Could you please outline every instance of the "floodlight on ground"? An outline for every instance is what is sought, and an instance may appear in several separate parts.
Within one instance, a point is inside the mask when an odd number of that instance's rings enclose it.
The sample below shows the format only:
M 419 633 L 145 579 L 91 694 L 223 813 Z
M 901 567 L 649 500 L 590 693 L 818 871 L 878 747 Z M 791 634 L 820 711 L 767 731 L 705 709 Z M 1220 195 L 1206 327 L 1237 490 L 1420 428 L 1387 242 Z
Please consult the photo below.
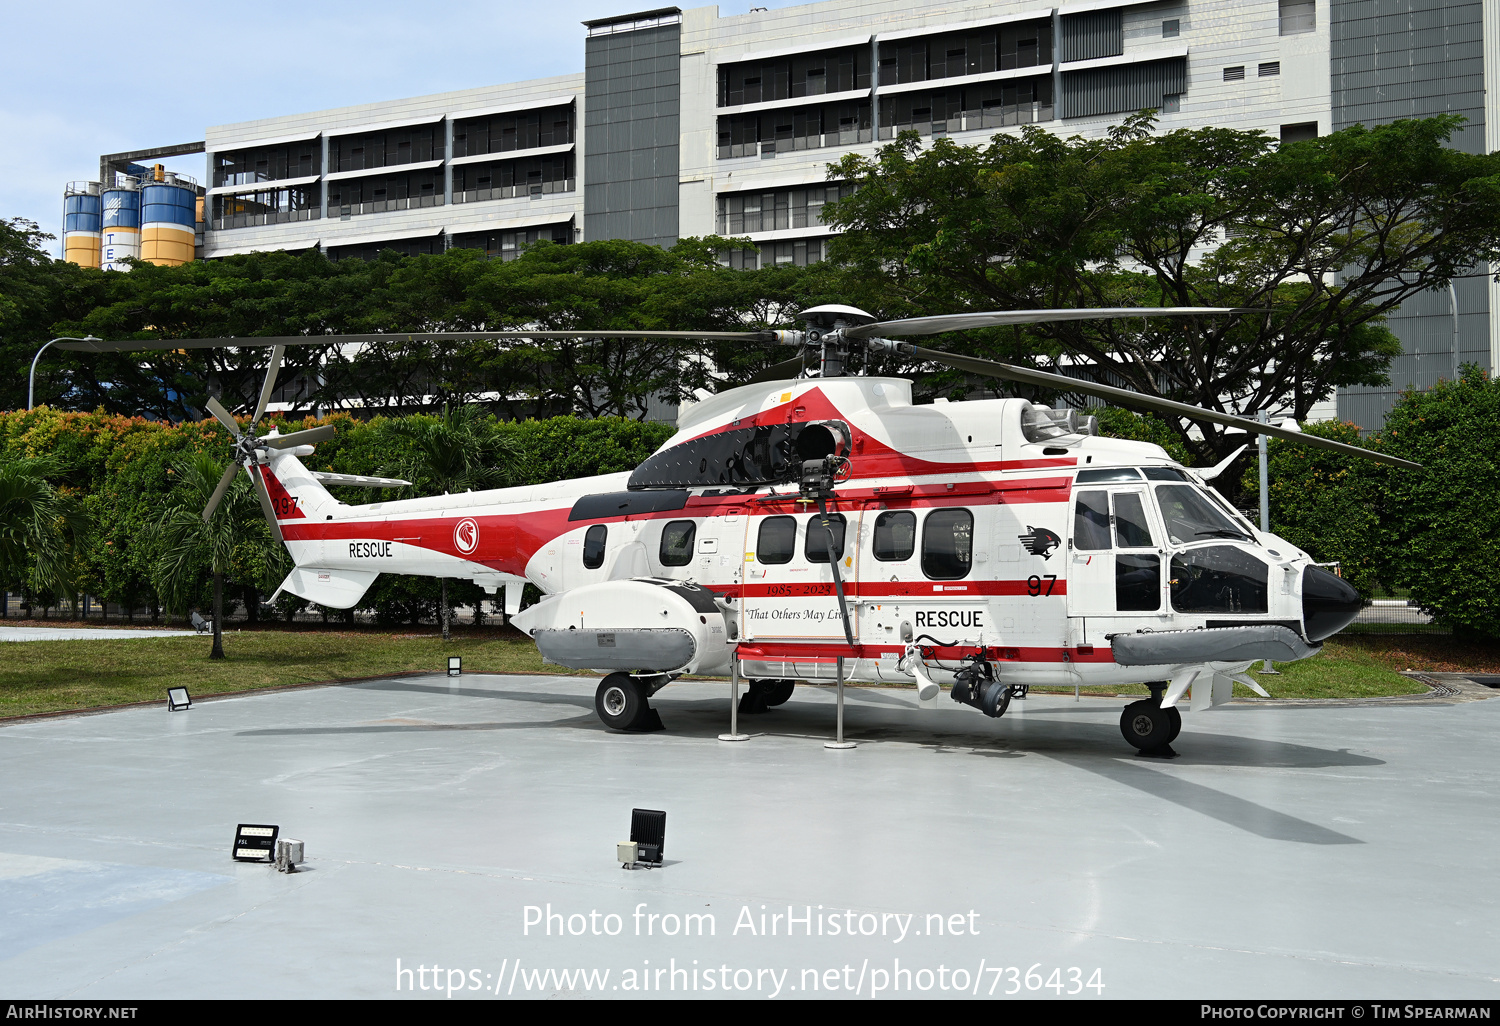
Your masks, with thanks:
M 448 659 L 448 667 L 447 672 L 450 677 L 461 676 L 461 657 L 457 656 L 450 656 Z
M 232 854 L 235 861 L 253 861 L 268 862 L 274 859 L 276 851 L 276 842 L 279 832 L 279 826 L 260 824 L 238 824 Z
M 664 847 L 666 812 L 657 810 L 633 809 L 631 823 L 631 841 L 638 845 L 638 862 L 661 865 Z
M 192 704 L 188 690 L 184 687 L 174 687 L 167 690 L 169 712 L 190 709 Z
M 275 864 L 278 872 L 287 873 L 294 873 L 298 871 L 297 866 L 304 861 L 304 844 L 302 840 L 282 838 L 277 840 L 275 850 Z

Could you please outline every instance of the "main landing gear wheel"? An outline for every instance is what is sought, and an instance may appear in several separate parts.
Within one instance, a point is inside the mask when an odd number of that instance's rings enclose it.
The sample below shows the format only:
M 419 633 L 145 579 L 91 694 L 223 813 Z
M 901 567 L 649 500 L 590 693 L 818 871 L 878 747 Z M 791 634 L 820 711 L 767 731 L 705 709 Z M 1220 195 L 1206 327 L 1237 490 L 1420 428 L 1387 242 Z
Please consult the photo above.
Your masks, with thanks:
M 644 684 L 625 672 L 615 672 L 605 677 L 596 689 L 595 706 L 597 715 L 608 728 L 619 731 L 640 732 L 664 729 L 659 714 L 648 705 L 648 690 Z
M 738 710 L 740 714 L 754 714 L 767 712 L 769 708 L 783 704 L 792 696 L 796 682 L 792 680 L 760 679 L 749 679 L 747 683 L 747 690 L 740 700 Z
M 1166 709 L 1160 707 L 1160 698 L 1154 697 L 1131 703 L 1123 710 L 1121 718 L 1121 731 L 1126 741 L 1139 750 L 1140 754 L 1153 757 L 1172 758 L 1178 755 L 1169 745 L 1181 730 L 1181 714 L 1175 707 Z

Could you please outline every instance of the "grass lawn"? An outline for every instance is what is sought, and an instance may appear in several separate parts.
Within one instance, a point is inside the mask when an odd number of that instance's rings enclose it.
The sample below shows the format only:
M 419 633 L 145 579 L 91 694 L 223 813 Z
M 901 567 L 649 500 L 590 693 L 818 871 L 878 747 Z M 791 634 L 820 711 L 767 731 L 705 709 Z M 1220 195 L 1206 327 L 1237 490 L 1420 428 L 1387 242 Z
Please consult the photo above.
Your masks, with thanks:
M 414 672 L 443 672 L 448 654 L 462 656 L 464 671 L 566 674 L 578 672 L 543 664 L 532 642 L 513 629 L 458 627 L 445 645 L 432 627 L 397 633 L 386 629 L 260 629 L 225 634 L 226 660 L 209 661 L 210 640 L 204 636 L 100 641 L 43 641 L 4 643 L 0 648 L 0 717 L 105 707 L 145 701 L 164 701 L 166 688 L 180 684 L 201 695 Z M 1274 698 L 1347 698 L 1422 693 L 1423 686 L 1398 675 L 1401 670 L 1500 672 L 1500 646 L 1458 642 L 1449 637 L 1346 635 L 1328 643 L 1319 655 L 1299 663 L 1279 664 L 1282 675 L 1262 679 Z M 1117 693 L 1147 693 L 1142 686 L 1116 688 Z

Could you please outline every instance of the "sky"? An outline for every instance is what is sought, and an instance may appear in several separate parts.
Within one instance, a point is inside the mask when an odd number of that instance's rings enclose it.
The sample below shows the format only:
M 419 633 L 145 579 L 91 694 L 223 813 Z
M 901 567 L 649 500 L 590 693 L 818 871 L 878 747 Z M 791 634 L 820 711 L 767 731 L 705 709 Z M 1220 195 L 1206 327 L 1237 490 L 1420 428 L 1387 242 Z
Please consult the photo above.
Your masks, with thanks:
M 58 238 L 48 245 L 61 256 L 62 193 L 67 182 L 97 180 L 99 154 L 202 140 L 209 126 L 583 71 L 585 20 L 653 9 L 660 0 L 551 0 L 536 2 L 453 0 L 414 3 L 395 0 L 259 0 L 255 4 L 219 2 L 169 6 L 76 0 L 65 4 L 4 0 L 4 84 L 0 102 L 0 218 L 26 218 Z M 731 0 L 718 4 L 720 16 L 744 14 L 752 7 L 779 8 L 807 0 Z M 205 158 L 201 154 L 164 161 L 169 169 L 204 180 Z

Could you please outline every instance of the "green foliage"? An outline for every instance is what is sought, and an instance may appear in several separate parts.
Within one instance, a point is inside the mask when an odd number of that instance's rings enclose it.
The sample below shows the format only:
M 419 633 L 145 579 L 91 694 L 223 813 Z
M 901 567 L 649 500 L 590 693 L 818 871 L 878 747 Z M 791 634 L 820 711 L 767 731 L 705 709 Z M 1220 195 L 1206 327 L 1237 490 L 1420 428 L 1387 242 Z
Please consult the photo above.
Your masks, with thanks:
M 1383 488 L 1388 469 L 1371 461 L 1304 445 L 1273 439 L 1268 442 L 1267 458 L 1272 530 L 1322 562 L 1339 562 L 1341 575 L 1368 598 L 1382 581 L 1387 556 L 1378 542 L 1381 529 Z M 1330 422 L 1303 425 L 1303 432 L 1352 445 L 1364 445 L 1356 426 L 1348 423 Z M 1254 484 L 1245 493 L 1258 502 L 1258 477 L 1253 460 L 1244 476 Z
M 1106 407 L 1084 411 L 1098 417 L 1101 436 L 1148 442 L 1161 446 L 1176 461 L 1186 466 L 1194 465 L 1193 456 L 1185 447 L 1180 436 L 1157 416 L 1139 414 L 1116 407 Z
M 1500 433 L 1500 383 L 1474 365 L 1467 365 L 1458 381 L 1444 382 L 1425 392 L 1408 392 L 1388 417 L 1378 442 L 1387 451 L 1423 464 L 1423 471 L 1382 470 L 1381 553 L 1389 585 L 1408 589 L 1413 600 L 1458 635 L 1500 638 Z

